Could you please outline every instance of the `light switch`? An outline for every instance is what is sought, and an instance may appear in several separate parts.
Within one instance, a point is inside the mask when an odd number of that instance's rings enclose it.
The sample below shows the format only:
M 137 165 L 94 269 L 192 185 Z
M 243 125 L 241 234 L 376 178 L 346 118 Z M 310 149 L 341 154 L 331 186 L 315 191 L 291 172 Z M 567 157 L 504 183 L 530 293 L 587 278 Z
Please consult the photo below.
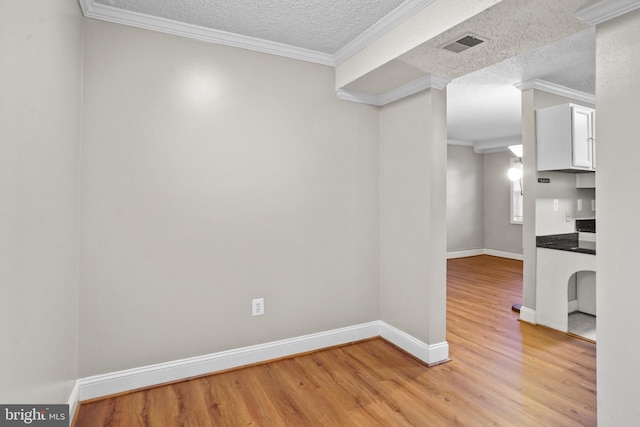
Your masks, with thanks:
M 578 199 L 577 202 L 577 209 L 578 211 L 582 211 L 583 210 L 583 206 L 582 199 Z
M 558 210 L 559 212 L 559 203 L 558 199 L 553 199 L 553 211 L 557 212 Z

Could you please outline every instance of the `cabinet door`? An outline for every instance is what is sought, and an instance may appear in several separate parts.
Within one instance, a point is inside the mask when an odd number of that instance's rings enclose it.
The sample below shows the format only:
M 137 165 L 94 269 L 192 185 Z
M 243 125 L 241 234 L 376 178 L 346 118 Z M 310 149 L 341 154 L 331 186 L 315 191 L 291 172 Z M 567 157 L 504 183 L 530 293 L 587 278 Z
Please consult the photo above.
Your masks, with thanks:
M 577 106 L 572 106 L 572 162 L 574 167 L 589 169 L 593 168 L 593 115 L 591 109 L 582 108 Z

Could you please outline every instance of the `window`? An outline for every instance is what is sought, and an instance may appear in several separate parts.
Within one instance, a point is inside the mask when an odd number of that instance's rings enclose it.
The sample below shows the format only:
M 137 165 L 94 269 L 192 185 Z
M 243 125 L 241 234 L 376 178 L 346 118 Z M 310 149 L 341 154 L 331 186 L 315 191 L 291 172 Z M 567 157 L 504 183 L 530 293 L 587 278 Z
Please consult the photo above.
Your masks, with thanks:
M 517 179 L 511 180 L 511 199 L 510 210 L 511 218 L 510 220 L 512 224 L 523 224 L 523 199 L 522 176 L 522 162 L 520 158 L 511 158 L 510 163 L 511 169 L 515 169 L 519 172 L 519 176 Z

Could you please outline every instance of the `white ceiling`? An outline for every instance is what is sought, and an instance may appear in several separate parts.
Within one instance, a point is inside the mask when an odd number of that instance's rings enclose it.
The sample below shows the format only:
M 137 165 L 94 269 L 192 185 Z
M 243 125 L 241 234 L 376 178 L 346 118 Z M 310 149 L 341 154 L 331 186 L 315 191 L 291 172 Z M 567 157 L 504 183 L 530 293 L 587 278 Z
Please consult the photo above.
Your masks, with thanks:
M 587 93 L 594 94 L 595 46 L 595 31 L 587 25 L 574 19 L 573 12 L 587 0 L 538 0 L 534 9 L 530 0 L 505 0 L 477 17 L 406 53 L 380 71 L 386 85 L 427 72 L 454 79 L 447 87 L 448 99 L 449 138 L 481 146 L 491 140 L 512 140 L 520 135 L 520 92 L 512 84 L 533 79 L 540 79 Z M 305 51 L 311 61 L 329 64 L 336 62 L 336 57 L 367 35 L 371 40 L 429 5 L 433 0 L 121 0 L 79 0 L 86 15 L 106 20 L 179 34 L 187 33 L 198 38 L 296 57 L 276 50 Z M 481 49 L 489 49 L 493 60 L 487 61 L 488 54 L 478 53 L 475 60 L 433 49 L 464 30 L 474 32 L 494 42 L 500 40 L 504 45 L 487 44 Z M 373 80 L 365 77 L 358 83 L 371 86 Z M 535 49 L 511 59 L 510 56 L 530 49 Z M 206 30 L 215 36 L 200 37 Z
M 404 0 L 228 0 L 94 0 L 95 3 L 131 12 L 162 18 L 215 30 L 261 39 L 319 52 L 333 54 L 346 45 L 401 4 Z
M 573 35 L 529 52 L 468 74 L 453 80 L 447 87 L 448 117 L 448 135 L 450 140 L 475 142 L 478 148 L 491 147 L 490 140 L 501 139 L 511 143 L 521 135 L 521 92 L 513 84 L 538 79 L 592 95 L 595 93 L 595 28 L 589 28 Z

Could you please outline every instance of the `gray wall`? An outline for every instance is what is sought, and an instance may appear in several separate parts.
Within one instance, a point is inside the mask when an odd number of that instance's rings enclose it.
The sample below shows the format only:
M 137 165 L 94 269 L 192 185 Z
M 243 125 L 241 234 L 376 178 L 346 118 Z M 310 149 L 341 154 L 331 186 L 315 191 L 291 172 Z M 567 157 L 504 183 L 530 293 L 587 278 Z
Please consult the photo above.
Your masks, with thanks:
M 638 115 L 640 106 L 640 9 L 597 27 L 596 72 L 597 112 L 596 127 L 598 182 L 598 223 L 597 290 L 598 340 L 597 366 L 598 426 L 627 426 L 637 424 L 639 417 L 640 385 L 640 342 L 633 333 L 640 329 L 640 314 L 631 303 L 640 299 L 640 288 L 638 284 L 638 262 L 640 258 L 639 229 L 630 225 L 640 208 L 637 190 L 640 180 L 638 170 L 640 122 Z
M 449 144 L 448 149 L 447 173 L 447 252 L 488 249 L 516 254 L 522 254 L 522 225 L 510 224 L 510 182 L 506 176 L 512 156 L 511 151 L 477 154 L 472 147 Z
M 333 89 L 334 69 L 319 65 L 87 19 L 85 47 L 82 234 L 80 334 L 80 377 L 204 354 L 342 327 L 379 319 L 378 269 L 379 197 L 379 113 L 376 107 L 339 101 Z M 265 316 L 252 317 L 250 303 L 254 297 L 265 297 Z
M 576 189 L 576 174 L 557 172 L 538 172 L 538 177 L 550 178 L 551 182 L 547 184 L 543 183 L 536 183 L 536 212 L 535 225 L 536 235 L 543 235 L 569 233 L 575 232 L 575 221 L 576 217 L 590 218 L 595 217 L 595 213 L 591 208 L 591 200 L 595 198 L 595 189 Z M 583 211 L 577 211 L 577 199 L 583 199 Z M 558 211 L 553 211 L 553 202 L 556 198 L 558 202 Z M 567 222 L 567 213 L 570 220 Z
M 476 154 L 473 147 L 448 144 L 447 149 L 447 252 L 454 252 L 484 248 L 484 158 L 483 154 Z
M 484 154 L 484 248 L 518 254 L 522 254 L 522 224 L 511 224 L 511 200 L 511 183 L 507 177 L 507 172 L 511 166 L 510 159 L 515 157 L 509 150 L 500 152 Z
M 67 403 L 77 374 L 78 256 L 78 188 L 81 99 L 81 76 L 82 18 L 77 0 L 7 0 L 0 2 L 0 233 L 2 243 L 0 247 L 0 324 L 2 328 L 2 341 L 0 353 L 0 403 Z

